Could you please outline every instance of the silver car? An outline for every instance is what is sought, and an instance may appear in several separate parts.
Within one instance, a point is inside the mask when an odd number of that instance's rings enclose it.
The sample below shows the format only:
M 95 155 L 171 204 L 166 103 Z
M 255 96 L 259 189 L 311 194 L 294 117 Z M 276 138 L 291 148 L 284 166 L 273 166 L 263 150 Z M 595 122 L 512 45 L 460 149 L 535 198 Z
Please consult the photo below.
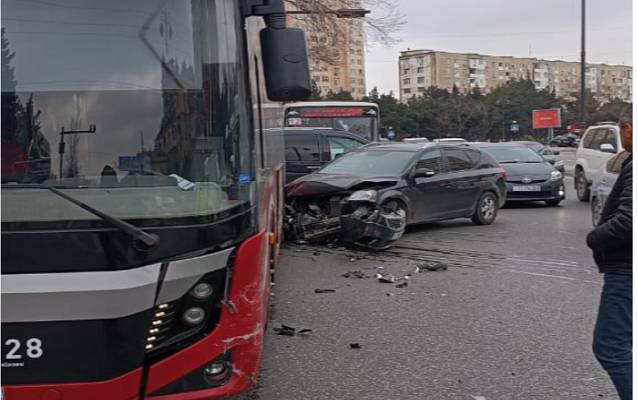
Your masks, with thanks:
M 591 188 L 591 204 L 592 220 L 593 226 L 597 225 L 599 221 L 606 201 L 614 185 L 621 170 L 623 162 L 628 158 L 629 153 L 624 151 L 609 159 L 605 164 L 601 171 L 594 176 Z

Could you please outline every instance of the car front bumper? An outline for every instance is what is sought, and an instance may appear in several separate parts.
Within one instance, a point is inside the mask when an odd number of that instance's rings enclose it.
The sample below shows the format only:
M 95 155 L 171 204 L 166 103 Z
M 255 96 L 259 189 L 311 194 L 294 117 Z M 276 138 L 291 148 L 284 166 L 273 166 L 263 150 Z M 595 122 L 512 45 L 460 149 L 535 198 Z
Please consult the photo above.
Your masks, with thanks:
M 565 187 L 562 179 L 557 181 L 547 181 L 539 183 L 526 184 L 514 182 L 507 182 L 507 202 L 522 201 L 539 201 L 562 200 L 565 198 Z M 532 186 L 539 186 L 541 191 L 513 191 L 514 186 L 523 186 L 527 187 Z

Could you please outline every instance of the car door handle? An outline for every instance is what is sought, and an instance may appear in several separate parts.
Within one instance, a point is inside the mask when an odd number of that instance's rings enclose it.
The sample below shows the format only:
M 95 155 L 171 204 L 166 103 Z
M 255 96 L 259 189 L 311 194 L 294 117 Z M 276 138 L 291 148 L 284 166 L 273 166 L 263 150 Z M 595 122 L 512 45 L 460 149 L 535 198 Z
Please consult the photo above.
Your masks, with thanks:
M 306 168 L 310 170 L 317 170 L 321 168 L 321 166 L 307 166 Z

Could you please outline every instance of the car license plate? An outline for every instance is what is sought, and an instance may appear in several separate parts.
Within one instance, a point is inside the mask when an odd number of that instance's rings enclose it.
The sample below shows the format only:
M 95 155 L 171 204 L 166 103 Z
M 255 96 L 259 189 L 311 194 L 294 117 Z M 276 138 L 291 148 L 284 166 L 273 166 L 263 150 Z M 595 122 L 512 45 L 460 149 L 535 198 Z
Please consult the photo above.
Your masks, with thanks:
M 537 192 L 541 191 L 541 186 L 537 185 L 529 185 L 525 186 L 513 186 L 512 191 L 517 192 Z

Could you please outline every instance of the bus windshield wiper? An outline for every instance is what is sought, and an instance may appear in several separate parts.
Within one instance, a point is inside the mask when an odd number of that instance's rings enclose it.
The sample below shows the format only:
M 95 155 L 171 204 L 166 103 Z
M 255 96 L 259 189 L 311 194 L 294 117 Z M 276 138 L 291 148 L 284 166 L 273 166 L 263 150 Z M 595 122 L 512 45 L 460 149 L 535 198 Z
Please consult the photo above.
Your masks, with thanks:
M 2 185 L 5 189 L 14 188 L 33 188 L 46 189 L 68 201 L 95 215 L 106 222 L 130 235 L 134 240 L 142 243 L 146 247 L 142 249 L 140 248 L 137 250 L 148 250 L 158 245 L 160 241 L 159 236 L 145 232 L 145 231 L 118 218 L 103 212 L 63 192 L 55 187 L 47 185 Z

